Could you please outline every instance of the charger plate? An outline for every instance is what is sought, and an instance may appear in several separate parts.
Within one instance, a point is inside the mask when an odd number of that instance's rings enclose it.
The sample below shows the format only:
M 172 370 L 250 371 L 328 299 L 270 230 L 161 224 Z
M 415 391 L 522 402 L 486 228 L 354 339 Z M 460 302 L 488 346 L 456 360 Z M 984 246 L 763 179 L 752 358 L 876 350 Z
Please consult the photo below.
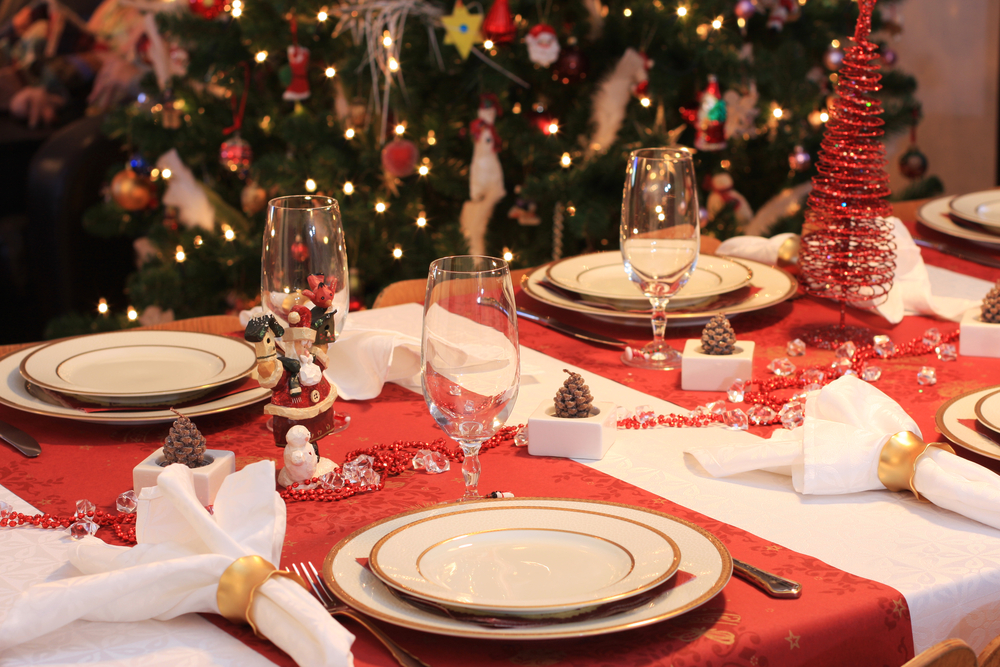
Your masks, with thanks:
M 976 403 L 974 408 L 977 419 L 980 423 L 993 431 L 1000 433 L 1000 391 L 995 391 L 979 399 Z
M 158 402 L 162 404 L 178 401 L 248 375 L 256 363 L 254 349 L 243 340 L 212 334 L 176 331 L 121 331 L 72 338 L 40 346 L 23 359 L 20 368 L 23 377 L 39 387 L 83 398 L 121 404 Z
M 341 600 L 358 611 L 392 624 L 441 635 L 496 639 L 536 640 L 588 636 L 616 632 L 647 625 L 675 617 L 700 606 L 718 594 L 730 579 L 732 572 L 732 559 L 727 549 L 718 539 L 700 527 L 667 514 L 615 503 L 569 499 L 543 498 L 517 498 L 502 500 L 488 499 L 438 505 L 392 516 L 358 530 L 342 540 L 330 552 L 323 563 L 323 575 L 326 582 Z M 362 564 L 378 541 L 395 530 L 415 521 L 480 507 L 499 507 L 524 508 L 538 507 L 596 512 L 644 524 L 669 535 L 675 542 L 681 553 L 679 568 L 694 577 L 667 590 L 641 606 L 605 617 L 582 620 L 565 620 L 557 624 L 510 628 L 494 628 L 455 619 L 411 605 L 401 599 Z
M 957 196 L 950 200 L 949 207 L 953 214 L 967 221 L 993 228 L 1000 227 L 1000 190 L 989 190 Z
M 917 220 L 934 230 L 953 237 L 960 238 L 995 247 L 1000 247 L 1000 230 L 994 234 L 956 224 L 949 215 L 950 211 L 949 204 L 952 198 L 947 196 L 932 200 L 921 206 L 917 213 Z
M 607 251 L 566 258 L 548 265 L 545 275 L 555 284 L 568 290 L 594 299 L 606 301 L 613 304 L 624 303 L 626 308 L 648 308 L 648 300 L 628 277 L 624 269 L 622 254 L 618 251 Z M 671 298 L 671 303 L 690 303 L 738 289 L 748 284 L 754 273 L 747 267 L 736 261 L 727 258 L 710 255 L 699 255 L 695 269 L 687 283 Z
M 758 262 L 740 258 L 739 263 L 746 266 L 752 274 L 749 284 L 740 289 L 747 292 L 744 298 L 731 298 L 738 290 L 711 298 L 706 303 L 684 308 L 680 312 L 667 310 L 667 326 L 690 326 L 706 324 L 716 313 L 731 316 L 741 313 L 755 311 L 778 304 L 794 296 L 798 288 L 798 284 L 794 277 L 781 269 Z M 583 314 L 594 319 L 621 324 L 650 327 L 650 317 L 647 304 L 645 312 L 620 310 L 610 306 L 601 307 L 578 301 L 548 289 L 544 285 L 548 266 L 542 266 L 523 278 L 521 282 L 522 291 L 538 301 L 554 307 Z M 726 302 L 723 306 L 712 305 L 720 302 Z
M 977 405 L 980 400 L 1000 391 L 1000 385 L 995 385 L 963 394 L 950 400 L 940 407 L 935 416 L 936 427 L 951 442 L 989 458 L 1000 460 L 1000 445 L 987 435 L 980 433 L 974 428 L 962 423 L 977 420 Z
M 372 549 L 368 566 L 386 584 L 409 595 L 459 609 L 506 614 L 550 614 L 605 604 L 634 596 L 664 582 L 675 574 L 681 556 L 676 544 L 666 533 L 635 521 L 590 510 L 497 505 L 467 509 L 414 521 L 383 536 Z
M 28 391 L 25 380 L 20 372 L 21 362 L 37 348 L 25 348 L 0 359 L 0 404 L 31 413 L 70 420 L 109 424 L 133 425 L 172 422 L 178 417 L 169 410 L 156 409 L 137 411 L 86 413 L 79 410 L 51 403 Z M 187 406 L 183 410 L 186 417 L 204 416 L 236 409 L 262 401 L 270 396 L 270 390 L 259 387 L 206 402 Z

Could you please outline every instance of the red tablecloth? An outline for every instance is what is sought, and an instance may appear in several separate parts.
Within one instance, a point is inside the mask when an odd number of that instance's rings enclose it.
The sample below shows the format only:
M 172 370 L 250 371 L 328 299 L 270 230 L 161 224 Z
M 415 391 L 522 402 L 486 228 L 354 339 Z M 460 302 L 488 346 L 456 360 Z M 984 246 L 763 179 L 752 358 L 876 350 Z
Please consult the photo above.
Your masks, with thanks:
M 736 556 L 805 583 L 803 597 L 796 601 L 773 600 L 736 578 L 719 596 L 698 610 L 672 621 L 618 634 L 575 640 L 532 642 L 462 640 L 391 627 L 392 634 L 415 653 L 434 665 L 701 665 L 900 665 L 914 654 L 907 606 L 901 595 L 891 588 L 840 571 L 810 556 L 793 552 L 569 460 L 530 457 L 523 451 L 507 445 L 484 455 L 481 489 L 510 491 L 519 496 L 578 497 L 629 503 L 675 514 L 713 531 Z M 0 408 L 0 417 L 38 436 L 45 452 L 38 459 L 26 460 L 7 448 L 0 448 L 0 479 L 5 486 L 46 512 L 70 513 L 76 500 L 85 497 L 110 510 L 115 496 L 131 486 L 131 469 L 162 441 L 168 426 L 115 427 L 55 420 Z M 321 561 L 336 540 L 381 517 L 460 496 L 463 487 L 458 470 L 438 476 L 412 471 L 390 480 L 383 492 L 360 495 L 338 503 L 290 503 L 283 562 Z M 964 359 L 948 363 L 927 357 L 886 361 L 879 387 L 901 402 L 928 437 L 934 435 L 933 412 L 946 399 L 995 379 L 1000 371 L 1000 360 Z M 421 397 L 389 384 L 377 400 L 337 404 L 353 418 L 349 430 L 321 442 L 322 454 L 339 461 L 352 449 L 397 440 L 430 440 L 441 436 Z M 620 365 L 617 350 L 589 346 L 522 320 L 521 344 L 688 408 L 722 396 L 680 391 L 678 373 L 643 372 Z M 784 344 L 805 326 L 838 320 L 835 306 L 804 297 L 761 312 L 742 315 L 733 321 L 738 335 L 756 341 L 755 374 L 763 375 L 769 359 L 784 355 Z M 237 452 L 237 468 L 264 458 L 280 459 L 257 406 L 197 420 L 212 446 Z M 851 319 L 893 336 L 899 342 L 913 338 L 932 325 L 946 332 L 958 325 L 910 317 L 889 328 L 878 317 L 851 312 Z M 350 626 L 359 635 L 355 648 L 356 665 L 393 665 L 391 658 L 362 629 Z M 989 279 L 1000 279 L 1000 272 L 924 250 L 926 261 Z M 216 616 L 212 620 L 281 664 L 291 664 L 286 655 Z M 640 343 L 648 336 L 646 328 L 608 326 L 579 317 L 579 324 Z M 940 382 L 932 387 L 918 387 L 915 374 L 921 365 L 935 365 Z M 668 329 L 668 337 L 678 344 L 699 334 L 697 328 Z M 832 353 L 812 350 L 798 361 L 810 364 L 832 359 Z

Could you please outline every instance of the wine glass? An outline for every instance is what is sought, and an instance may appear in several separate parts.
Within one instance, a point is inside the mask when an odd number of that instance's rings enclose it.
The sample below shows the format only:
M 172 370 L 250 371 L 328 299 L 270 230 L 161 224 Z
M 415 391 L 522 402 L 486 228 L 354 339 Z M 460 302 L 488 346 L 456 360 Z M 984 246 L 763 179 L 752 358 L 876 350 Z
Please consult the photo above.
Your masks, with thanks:
M 436 260 L 430 264 L 423 318 L 421 354 L 421 377 L 424 396 L 433 417 L 447 435 L 458 442 L 465 456 L 462 471 L 466 489 L 463 499 L 477 498 L 480 467 L 478 456 L 481 445 L 503 426 L 512 409 L 518 392 L 520 368 L 516 309 L 509 267 L 505 260 L 483 256 L 456 256 Z
M 283 328 L 289 329 L 288 316 L 293 307 L 301 305 L 311 310 L 313 324 L 319 318 L 327 318 L 317 329 L 317 345 L 325 340 L 334 340 L 343 330 L 349 306 L 349 282 L 345 240 L 338 202 L 331 197 L 308 195 L 276 197 L 269 202 L 267 220 L 263 238 L 261 284 L 262 306 L 265 314 L 272 314 Z M 349 416 L 334 412 L 334 433 L 343 430 L 350 422 Z M 308 347 L 308 343 L 285 341 L 285 354 L 293 357 L 309 349 L 294 351 L 288 347 Z
M 667 321 L 666 308 L 671 297 L 686 284 L 696 265 L 699 251 L 699 208 L 692 155 L 685 147 L 673 148 L 650 148 L 633 151 L 629 157 L 623 194 L 620 240 L 625 270 L 629 277 L 650 301 L 652 308 L 652 326 L 654 339 L 640 350 L 626 349 L 621 361 L 630 366 L 649 369 L 669 370 L 680 366 L 681 354 L 663 341 Z

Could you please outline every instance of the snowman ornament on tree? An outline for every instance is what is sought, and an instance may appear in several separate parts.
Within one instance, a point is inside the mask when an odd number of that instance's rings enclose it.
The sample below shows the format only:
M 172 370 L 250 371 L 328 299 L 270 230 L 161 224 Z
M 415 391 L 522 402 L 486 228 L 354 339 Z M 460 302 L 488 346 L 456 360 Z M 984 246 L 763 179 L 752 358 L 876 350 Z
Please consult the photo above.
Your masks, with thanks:
M 473 154 L 469 169 L 470 199 L 463 206 L 460 218 L 461 229 L 468 243 L 470 254 L 485 254 L 485 235 L 487 226 L 496 205 L 506 194 L 504 186 L 502 167 L 498 155 L 500 147 L 500 139 L 493 123 L 499 112 L 495 97 L 487 95 L 483 97 L 478 114 L 480 116 L 469 125 L 474 142 Z

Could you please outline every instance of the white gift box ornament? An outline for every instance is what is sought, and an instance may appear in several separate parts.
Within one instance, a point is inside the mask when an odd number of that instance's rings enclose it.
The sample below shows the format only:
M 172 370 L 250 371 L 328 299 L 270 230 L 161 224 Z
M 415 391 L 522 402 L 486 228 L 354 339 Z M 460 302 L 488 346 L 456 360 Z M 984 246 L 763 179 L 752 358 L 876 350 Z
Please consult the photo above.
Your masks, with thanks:
M 227 476 L 235 473 L 235 455 L 232 451 L 205 449 L 205 460 L 211 459 L 211 463 L 192 469 L 195 492 L 199 501 L 205 506 L 213 505 L 217 494 Z M 157 485 L 159 476 L 166 468 L 163 464 L 165 460 L 162 446 L 133 468 L 133 478 L 134 492 L 138 497 L 143 488 Z
M 735 379 L 744 379 L 752 377 L 754 341 L 736 341 L 732 355 L 713 355 L 704 353 L 700 339 L 688 339 L 682 353 L 682 389 L 688 391 L 726 391 Z
M 980 305 L 968 310 L 964 313 L 960 322 L 959 352 L 962 356 L 983 357 L 1000 357 L 1000 324 L 987 322 L 982 319 Z
M 552 401 L 548 400 L 541 403 L 529 418 L 527 423 L 528 451 L 530 455 L 588 459 L 602 459 L 615 440 L 617 431 L 617 406 L 610 402 L 596 402 L 592 404 L 590 417 L 581 418 L 563 418 L 557 416 Z

